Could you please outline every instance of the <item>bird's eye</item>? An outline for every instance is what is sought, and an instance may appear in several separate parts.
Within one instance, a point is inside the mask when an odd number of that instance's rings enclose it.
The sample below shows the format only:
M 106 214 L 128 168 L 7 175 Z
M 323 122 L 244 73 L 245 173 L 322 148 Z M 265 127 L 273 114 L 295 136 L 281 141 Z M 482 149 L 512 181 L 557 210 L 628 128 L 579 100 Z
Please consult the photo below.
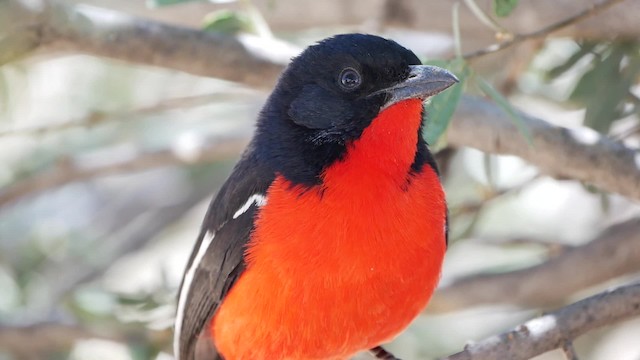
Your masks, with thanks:
M 355 69 L 351 68 L 345 68 L 341 73 L 339 79 L 341 87 L 345 90 L 351 90 L 355 89 L 360 86 L 362 81 L 361 76 Z

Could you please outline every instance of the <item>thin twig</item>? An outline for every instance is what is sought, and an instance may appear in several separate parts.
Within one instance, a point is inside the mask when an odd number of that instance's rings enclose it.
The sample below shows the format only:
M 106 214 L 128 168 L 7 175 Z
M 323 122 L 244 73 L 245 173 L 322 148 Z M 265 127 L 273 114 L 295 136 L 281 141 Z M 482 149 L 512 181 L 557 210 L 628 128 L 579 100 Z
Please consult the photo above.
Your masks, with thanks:
M 114 341 L 123 340 L 121 336 L 112 334 L 108 335 L 83 326 L 77 325 L 44 322 L 42 323 L 33 324 L 21 326 L 0 325 L 0 348 L 22 359 L 38 358 L 44 354 L 67 349 L 71 347 L 75 342 L 81 339 L 93 338 L 106 339 Z
M 465 54 L 464 58 L 468 60 L 482 56 L 491 53 L 497 52 L 527 40 L 544 37 L 551 33 L 589 18 L 604 11 L 612 6 L 626 0 L 605 0 L 601 2 L 594 4 L 588 8 L 577 14 L 541 29 L 530 33 L 516 35 L 510 40 L 499 43 L 493 44 L 485 48 Z
M 563 344 L 561 348 L 567 360 L 579 360 L 579 359 L 573 345 L 573 342 L 570 340 L 566 340 Z
M 476 17 L 482 23 L 497 33 L 503 35 L 507 35 L 510 39 L 511 34 L 508 30 L 501 25 L 492 17 L 488 14 L 481 8 L 477 4 L 474 0 L 463 0 L 465 4 L 469 9 Z
M 14 356 L 18 359 L 38 359 L 49 358 L 51 354 L 60 351 L 68 351 L 78 340 L 87 339 L 102 339 L 121 342 L 147 342 L 154 345 L 166 343 L 171 334 L 168 330 L 155 331 L 133 326 L 126 327 L 120 326 L 116 328 L 103 324 L 100 329 L 78 324 L 67 324 L 59 322 L 47 321 L 24 325 L 16 325 L 0 324 L 0 349 Z

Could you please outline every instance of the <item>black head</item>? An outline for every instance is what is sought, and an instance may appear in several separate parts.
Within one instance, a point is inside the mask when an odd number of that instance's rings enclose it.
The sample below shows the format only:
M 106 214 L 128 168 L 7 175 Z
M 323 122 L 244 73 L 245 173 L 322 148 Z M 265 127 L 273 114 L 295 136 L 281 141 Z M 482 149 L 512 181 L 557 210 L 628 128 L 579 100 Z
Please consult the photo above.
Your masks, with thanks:
M 414 53 L 393 41 L 376 36 L 360 34 L 345 34 L 326 39 L 308 48 L 293 61 L 284 72 L 261 114 L 255 140 L 260 160 L 271 164 L 275 172 L 284 174 L 291 182 L 308 185 L 319 184 L 321 170 L 342 156 L 348 142 L 358 138 L 381 110 L 397 102 L 411 98 L 426 98 L 447 88 L 458 80 L 446 70 L 430 66 L 422 66 Z

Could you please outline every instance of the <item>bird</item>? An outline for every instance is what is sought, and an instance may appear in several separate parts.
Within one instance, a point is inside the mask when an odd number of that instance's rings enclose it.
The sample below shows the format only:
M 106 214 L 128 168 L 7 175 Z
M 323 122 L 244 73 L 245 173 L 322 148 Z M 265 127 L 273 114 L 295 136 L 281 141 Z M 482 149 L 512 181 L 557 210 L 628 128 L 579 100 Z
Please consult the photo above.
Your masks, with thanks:
M 356 33 L 336 35 L 315 43 L 296 56 L 284 70 L 258 116 L 254 135 L 232 172 L 210 204 L 179 289 L 174 333 L 174 353 L 177 360 L 307 360 L 344 360 L 366 350 L 381 358 L 394 358 L 380 346 L 400 334 L 426 306 L 438 282 L 447 245 L 448 221 L 446 200 L 436 163 L 423 137 L 425 128 L 423 101 L 459 82 L 455 75 L 442 68 L 422 64 L 414 53 L 390 39 L 374 35 Z

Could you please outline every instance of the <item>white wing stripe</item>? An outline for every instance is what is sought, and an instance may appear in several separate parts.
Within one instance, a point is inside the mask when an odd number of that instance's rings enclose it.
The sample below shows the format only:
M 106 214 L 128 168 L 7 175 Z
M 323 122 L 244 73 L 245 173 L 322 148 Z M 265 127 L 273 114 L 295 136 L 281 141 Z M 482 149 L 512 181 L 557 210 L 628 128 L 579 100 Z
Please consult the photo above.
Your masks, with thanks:
M 248 211 L 252 204 L 254 203 L 259 207 L 260 207 L 266 204 L 267 200 L 265 196 L 261 194 L 255 194 L 250 197 L 249 198 L 242 207 L 235 212 L 232 219 L 236 219 L 247 211 Z
M 215 233 L 209 230 L 205 235 L 205 236 L 191 265 L 185 275 L 182 287 L 179 295 L 176 319 L 174 333 L 174 353 L 177 360 L 179 360 L 180 354 L 179 348 L 180 342 L 180 337 L 185 308 L 188 295 L 195 272 L 204 255 L 215 237 Z

